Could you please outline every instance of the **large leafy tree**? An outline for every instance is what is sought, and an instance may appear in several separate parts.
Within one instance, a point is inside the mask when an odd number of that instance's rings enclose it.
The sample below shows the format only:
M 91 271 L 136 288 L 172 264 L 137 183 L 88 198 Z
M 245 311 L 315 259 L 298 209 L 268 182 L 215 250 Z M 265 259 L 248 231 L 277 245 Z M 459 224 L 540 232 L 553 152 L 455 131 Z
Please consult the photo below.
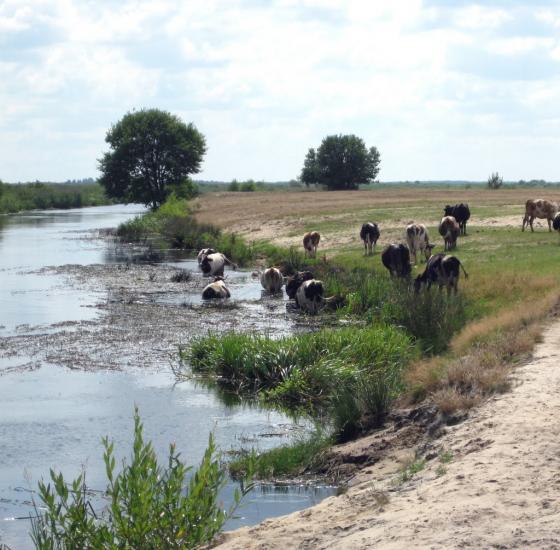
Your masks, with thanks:
M 367 148 L 363 140 L 353 134 L 347 135 L 339 135 L 326 136 L 317 150 L 309 149 L 305 159 L 300 179 L 306 184 L 322 184 L 331 189 L 357 189 L 360 184 L 365 184 L 374 181 L 379 172 L 380 155 L 376 147 Z
M 189 174 L 200 172 L 200 166 L 206 150 L 205 138 L 192 123 L 186 124 L 178 117 L 167 112 L 156 109 L 144 109 L 139 111 L 127 113 L 123 118 L 108 130 L 105 141 L 110 145 L 111 150 L 103 155 L 99 162 L 102 174 L 100 181 L 109 197 L 130 202 L 141 202 L 156 209 L 174 189 L 180 189 L 188 179 Z

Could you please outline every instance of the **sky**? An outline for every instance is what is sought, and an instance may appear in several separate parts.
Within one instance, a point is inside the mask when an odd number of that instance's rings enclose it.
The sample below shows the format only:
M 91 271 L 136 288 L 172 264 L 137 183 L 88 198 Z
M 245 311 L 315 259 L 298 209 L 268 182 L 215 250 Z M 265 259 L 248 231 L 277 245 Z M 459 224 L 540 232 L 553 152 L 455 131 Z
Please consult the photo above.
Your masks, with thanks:
M 104 140 L 107 130 L 128 111 L 154 107 L 166 110 L 195 125 L 206 137 L 208 149 L 198 179 L 216 180 L 247 179 L 274 181 L 298 178 L 307 150 L 330 134 L 353 133 L 381 152 L 380 180 L 484 180 L 495 170 L 507 180 L 530 179 L 560 180 L 560 1 L 487 1 L 476 3 L 460 0 L 165 0 L 143 1 L 113 0 L 0 0 L 0 179 L 5 181 L 64 180 L 98 176 L 98 160 L 108 147 Z

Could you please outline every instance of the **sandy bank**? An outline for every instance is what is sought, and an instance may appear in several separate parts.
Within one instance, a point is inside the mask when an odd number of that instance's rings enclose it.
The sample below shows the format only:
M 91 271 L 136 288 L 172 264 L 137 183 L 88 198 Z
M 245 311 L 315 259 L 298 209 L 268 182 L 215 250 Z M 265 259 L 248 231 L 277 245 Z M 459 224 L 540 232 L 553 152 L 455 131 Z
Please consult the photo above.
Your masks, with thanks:
M 219 546 L 223 549 L 324 548 L 377 548 L 388 549 L 423 548 L 560 548 L 560 366 L 557 361 L 560 350 L 560 322 L 556 321 L 545 331 L 543 342 L 536 347 L 533 361 L 514 372 L 514 390 L 495 397 L 473 412 L 463 424 L 447 428 L 447 433 L 436 442 L 432 459 L 427 461 L 424 469 L 407 482 L 395 483 L 397 475 L 379 467 L 363 473 L 345 495 L 330 498 L 313 508 L 224 535 Z M 437 457 L 438 449 L 452 453 L 453 460 L 444 466 Z

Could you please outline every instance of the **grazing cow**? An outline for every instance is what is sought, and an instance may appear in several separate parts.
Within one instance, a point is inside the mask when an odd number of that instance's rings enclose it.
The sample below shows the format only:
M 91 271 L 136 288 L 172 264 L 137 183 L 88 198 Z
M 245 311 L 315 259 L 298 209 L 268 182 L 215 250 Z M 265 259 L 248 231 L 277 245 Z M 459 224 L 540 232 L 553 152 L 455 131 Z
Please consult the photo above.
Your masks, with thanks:
M 210 299 L 229 298 L 231 297 L 229 289 L 225 286 L 224 278 L 220 276 L 216 276 L 213 282 L 208 284 L 204 289 L 202 293 L 202 298 L 206 300 Z
M 551 227 L 551 223 L 558 211 L 558 205 L 550 201 L 542 199 L 533 200 L 529 199 L 526 203 L 525 215 L 523 220 L 522 231 L 525 230 L 526 225 L 530 225 L 532 233 L 534 230 L 533 225 L 534 218 L 547 219 L 549 231 L 552 231 Z
M 417 264 L 417 252 L 419 251 L 423 253 L 427 261 L 431 255 L 433 249 L 435 244 L 429 244 L 429 237 L 426 228 L 423 224 L 416 224 L 414 223 L 407 226 L 406 231 L 406 237 L 409 250 L 414 258 L 414 264 Z
M 460 229 L 458 224 L 454 217 L 450 216 L 446 216 L 442 218 L 439 227 L 439 231 L 440 235 L 444 238 L 444 250 L 450 250 L 456 247 L 457 239 L 460 233 Z
M 213 254 L 217 252 L 217 251 L 211 248 L 204 248 L 199 251 L 197 258 L 199 267 L 205 257 L 211 254 Z
M 306 271 L 298 272 L 294 275 L 288 278 L 286 285 L 286 293 L 290 299 L 295 299 L 296 295 L 298 289 L 304 281 L 310 280 L 314 278 L 313 273 Z
M 439 285 L 440 289 L 446 286 L 448 294 L 453 290 L 456 294 L 458 289 L 458 282 L 460 274 L 460 269 L 462 269 L 466 279 L 468 275 L 459 259 L 454 256 L 439 254 L 431 256 L 427 263 L 423 274 L 417 276 L 415 280 L 415 291 L 419 292 L 423 284 L 426 284 L 428 289 L 435 283 Z
M 553 229 L 559 231 L 560 231 L 560 213 L 557 213 L 553 220 Z
M 324 289 L 322 281 L 311 279 L 303 282 L 297 290 L 295 298 L 296 304 L 304 311 L 311 314 L 316 314 L 325 306 Z
M 204 276 L 223 276 L 224 270 L 225 265 L 231 266 L 233 269 L 237 269 L 237 266 L 227 258 L 224 254 L 216 252 L 208 255 L 203 258 L 200 264 L 200 268 L 202 271 Z
M 363 224 L 360 233 L 360 239 L 364 242 L 365 254 L 366 255 L 375 253 L 375 249 L 376 243 L 380 236 L 380 232 L 377 223 L 368 222 Z
M 305 251 L 305 255 L 311 257 L 316 257 L 317 249 L 319 244 L 320 238 L 320 234 L 314 230 L 313 232 L 309 232 L 305 234 L 303 240 L 303 244 Z
M 411 271 L 410 254 L 408 248 L 402 244 L 391 244 L 384 249 L 381 256 L 383 265 L 389 270 L 391 276 L 404 277 L 409 276 Z
M 459 225 L 461 235 L 466 235 L 466 230 L 467 222 L 470 218 L 471 213 L 469 207 L 467 203 L 462 203 L 452 206 L 446 205 L 444 209 L 444 216 L 453 216 Z
M 258 273 L 260 280 L 261 284 L 266 291 L 272 293 L 276 293 L 280 291 L 283 285 L 284 281 L 282 274 L 278 268 L 272 267 L 267 269 L 263 272 Z

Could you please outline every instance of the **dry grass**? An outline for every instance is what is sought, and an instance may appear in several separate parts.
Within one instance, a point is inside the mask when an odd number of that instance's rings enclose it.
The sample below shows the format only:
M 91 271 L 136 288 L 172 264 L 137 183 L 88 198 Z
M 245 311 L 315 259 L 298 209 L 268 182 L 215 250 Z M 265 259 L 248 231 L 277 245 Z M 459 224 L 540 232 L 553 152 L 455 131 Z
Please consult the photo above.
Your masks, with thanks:
M 504 331 L 532 323 L 543 318 L 556 307 L 558 300 L 558 291 L 549 291 L 557 285 L 554 277 L 542 277 L 533 281 L 528 281 L 524 289 L 530 295 L 540 295 L 541 297 L 537 299 L 526 300 L 512 307 L 501 310 L 494 315 L 490 315 L 470 323 L 451 340 L 450 347 L 451 351 L 456 355 L 464 352 L 474 344 L 481 342 L 499 330 Z M 511 289 L 512 297 L 516 295 L 515 286 L 503 280 L 499 284 L 503 293 L 503 287 Z

